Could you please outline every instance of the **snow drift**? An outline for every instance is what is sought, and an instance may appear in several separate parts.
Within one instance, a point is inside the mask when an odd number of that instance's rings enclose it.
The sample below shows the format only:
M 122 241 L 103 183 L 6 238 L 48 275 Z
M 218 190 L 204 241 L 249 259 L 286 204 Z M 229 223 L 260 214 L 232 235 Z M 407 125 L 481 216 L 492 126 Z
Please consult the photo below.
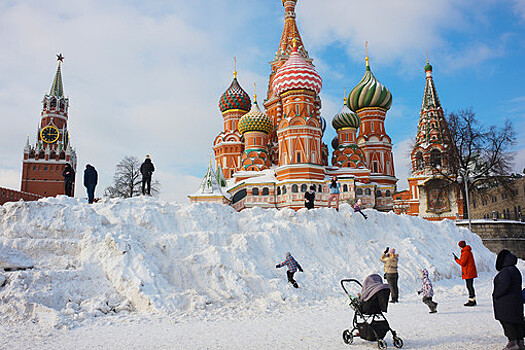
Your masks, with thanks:
M 435 285 L 442 288 L 441 294 L 465 289 L 458 279 L 460 268 L 452 259 L 452 252 L 459 254 L 458 241 L 464 239 L 472 246 L 479 272 L 492 271 L 495 257 L 482 243 L 478 236 L 465 229 L 459 229 L 450 221 L 434 223 L 417 218 L 367 210 L 368 220 L 357 214 L 347 205 L 341 205 L 339 213 L 332 209 L 319 209 L 308 211 L 248 209 L 238 213 L 230 207 L 216 204 L 183 205 L 149 198 L 117 199 L 89 205 L 83 201 L 60 196 L 32 202 L 7 203 L 0 207 L 0 268 L 9 267 L 0 279 L 0 323 L 27 320 L 66 325 L 89 317 L 133 311 L 167 314 L 201 312 L 221 313 L 248 308 L 262 311 L 317 303 L 326 298 L 342 297 L 339 279 L 354 278 L 361 280 L 370 273 L 382 273 L 382 264 L 378 259 L 386 246 L 395 247 L 400 256 L 400 298 L 415 298 L 413 291 L 421 286 L 416 268 L 427 268 Z M 287 250 L 291 252 L 306 271 L 295 276 L 302 288 L 296 290 L 287 285 L 284 269 L 276 269 L 275 264 L 282 261 Z

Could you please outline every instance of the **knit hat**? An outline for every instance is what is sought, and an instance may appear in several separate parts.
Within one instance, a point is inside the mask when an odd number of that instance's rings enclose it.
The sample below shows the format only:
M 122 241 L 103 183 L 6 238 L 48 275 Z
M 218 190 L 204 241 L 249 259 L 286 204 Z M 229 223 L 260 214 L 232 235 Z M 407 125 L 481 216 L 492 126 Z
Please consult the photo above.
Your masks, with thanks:
M 391 255 L 395 254 L 395 249 L 394 248 L 390 248 L 389 250 L 389 254 L 393 254 Z
M 150 157 L 148 153 L 146 156 L 146 159 L 150 159 Z
M 461 249 L 462 248 L 466 246 L 466 242 L 463 240 L 459 242 L 458 245 Z

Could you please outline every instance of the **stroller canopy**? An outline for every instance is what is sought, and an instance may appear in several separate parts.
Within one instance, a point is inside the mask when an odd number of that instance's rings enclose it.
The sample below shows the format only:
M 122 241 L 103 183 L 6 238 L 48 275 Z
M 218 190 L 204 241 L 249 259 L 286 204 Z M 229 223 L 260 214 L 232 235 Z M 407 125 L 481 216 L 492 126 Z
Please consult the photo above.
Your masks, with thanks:
M 361 301 L 366 302 L 369 300 L 378 292 L 382 290 L 386 289 L 390 290 L 390 285 L 383 282 L 382 277 L 377 274 L 371 274 L 365 278 L 362 288 L 361 295 Z

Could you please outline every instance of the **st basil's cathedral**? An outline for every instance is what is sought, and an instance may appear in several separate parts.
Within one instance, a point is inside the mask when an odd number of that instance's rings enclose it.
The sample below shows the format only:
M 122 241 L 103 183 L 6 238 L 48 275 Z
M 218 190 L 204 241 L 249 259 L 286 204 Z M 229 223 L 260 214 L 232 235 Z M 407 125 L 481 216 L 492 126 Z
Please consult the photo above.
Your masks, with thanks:
M 316 70 L 300 36 L 296 22 L 296 0 L 283 0 L 285 23 L 278 49 L 272 62 L 267 94 L 260 107 L 255 95 L 253 101 L 240 85 L 235 71 L 232 83 L 219 99 L 219 106 L 224 122 L 224 128 L 213 141 L 214 161 L 210 160 L 208 170 L 197 192 L 188 196 L 192 203 L 205 201 L 230 204 L 237 210 L 254 207 L 298 209 L 304 207 L 304 193 L 311 185 L 316 186 L 316 207 L 327 207 L 330 178 L 335 175 L 341 184 L 340 201 L 351 203 L 360 198 L 364 207 L 385 211 L 393 210 L 393 198 L 397 180 L 395 176 L 391 140 L 386 132 L 384 122 L 388 111 L 392 104 L 392 96 L 389 90 L 377 80 L 371 69 L 367 55 L 364 76 L 344 100 L 341 111 L 333 117 L 331 123 L 338 135 L 331 143 L 333 150 L 330 165 L 328 147 L 322 140 L 327 124 L 321 113 L 321 101 L 319 94 L 322 88 L 322 78 Z

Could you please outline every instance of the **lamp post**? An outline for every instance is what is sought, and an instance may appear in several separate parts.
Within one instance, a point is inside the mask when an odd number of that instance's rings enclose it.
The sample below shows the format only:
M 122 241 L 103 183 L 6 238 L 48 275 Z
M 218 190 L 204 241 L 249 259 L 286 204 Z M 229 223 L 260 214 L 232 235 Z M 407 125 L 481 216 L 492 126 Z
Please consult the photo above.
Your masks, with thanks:
M 459 175 L 457 180 L 459 183 L 463 182 L 465 187 L 466 202 L 468 219 L 469 229 L 471 231 L 472 231 L 471 220 L 470 208 L 469 195 L 468 184 L 469 180 L 468 175 L 468 171 L 465 171 L 464 176 L 460 175 Z

